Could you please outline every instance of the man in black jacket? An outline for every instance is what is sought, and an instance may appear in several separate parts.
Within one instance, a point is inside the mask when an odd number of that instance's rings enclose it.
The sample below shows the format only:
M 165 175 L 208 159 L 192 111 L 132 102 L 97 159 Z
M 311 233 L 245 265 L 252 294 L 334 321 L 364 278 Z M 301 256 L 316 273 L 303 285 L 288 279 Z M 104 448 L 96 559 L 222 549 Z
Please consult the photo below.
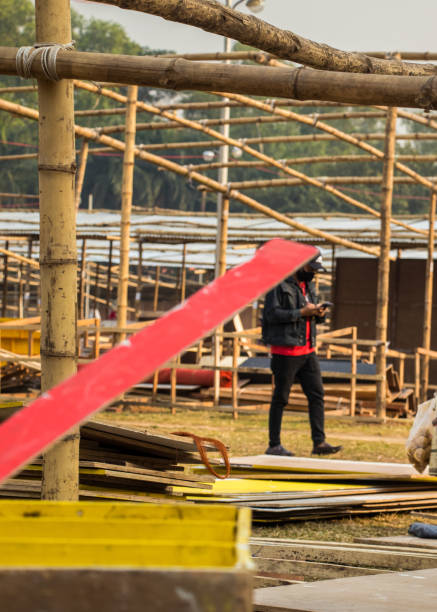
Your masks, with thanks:
M 318 303 L 312 279 L 317 272 L 324 271 L 320 252 L 311 261 L 278 285 L 266 295 L 264 307 L 262 329 L 264 342 L 271 346 L 271 367 L 274 378 L 274 388 L 269 415 L 269 446 L 265 454 L 289 456 L 293 456 L 292 452 L 284 448 L 281 444 L 280 436 L 283 410 L 287 404 L 291 388 L 295 380 L 299 381 L 308 400 L 309 415 L 314 454 L 323 455 L 336 453 L 343 447 L 332 446 L 325 441 L 324 424 L 324 392 L 319 362 L 315 352 L 316 340 L 316 323 L 322 322 L 326 314 L 326 305 Z

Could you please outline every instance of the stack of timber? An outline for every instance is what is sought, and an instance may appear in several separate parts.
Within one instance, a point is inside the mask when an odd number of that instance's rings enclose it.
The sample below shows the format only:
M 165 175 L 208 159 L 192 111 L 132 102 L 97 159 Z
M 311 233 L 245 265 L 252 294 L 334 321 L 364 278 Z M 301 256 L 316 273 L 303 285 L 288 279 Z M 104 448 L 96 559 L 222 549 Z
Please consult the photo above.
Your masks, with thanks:
M 409 545 L 391 544 L 391 538 L 373 538 L 371 543 L 351 543 L 273 538 L 251 538 L 250 543 L 252 557 L 255 563 L 255 586 L 260 587 L 278 586 L 282 584 L 294 584 L 380 574 L 389 574 L 395 571 L 410 571 L 437 568 L 437 542 L 432 546 L 418 544 L 414 547 Z
M 437 478 L 427 475 L 419 475 L 410 464 L 380 463 L 297 457 L 279 457 L 261 455 L 259 456 L 231 458 L 231 479 L 215 482 L 211 492 L 198 489 L 195 493 L 184 490 L 187 500 L 202 503 L 213 501 L 222 504 L 234 504 L 238 506 L 251 508 L 255 523 L 275 523 L 283 521 L 340 518 L 386 512 L 396 512 L 437 508 Z
M 175 492 L 175 487 L 183 487 L 207 490 L 211 488 L 212 476 L 191 474 L 187 470 L 188 465 L 201 463 L 194 443 L 185 437 L 144 432 L 94 421 L 90 421 L 81 427 L 79 475 L 80 485 L 80 499 L 108 499 L 143 502 L 172 501 L 177 502 L 182 500 L 181 496 Z M 40 498 L 41 489 L 42 461 L 40 457 L 20 472 L 18 476 L 5 482 L 0 487 L 0 497 L 13 498 Z M 205 445 L 206 451 L 216 451 L 215 446 Z

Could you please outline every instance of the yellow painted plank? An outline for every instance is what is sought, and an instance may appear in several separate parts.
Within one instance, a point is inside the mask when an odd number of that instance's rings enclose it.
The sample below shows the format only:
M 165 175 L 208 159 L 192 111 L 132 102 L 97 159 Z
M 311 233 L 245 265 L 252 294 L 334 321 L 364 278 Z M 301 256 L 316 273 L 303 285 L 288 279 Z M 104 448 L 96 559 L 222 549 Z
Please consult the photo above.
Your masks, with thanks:
M 87 519 L 98 519 L 102 520 L 117 519 L 164 520 L 180 520 L 182 524 L 184 520 L 205 521 L 237 521 L 238 510 L 234 507 L 221 507 L 209 505 L 197 506 L 190 504 L 169 505 L 165 504 L 144 504 L 120 502 L 65 502 L 22 500 L 2 500 L 0 504 L 0 520 L 6 518 L 16 518 L 22 515 L 29 518 L 52 517 L 77 517 Z
M 218 479 L 214 482 L 211 490 L 207 492 L 203 489 L 198 489 L 186 487 L 173 487 L 173 491 L 193 495 L 213 496 L 220 494 L 232 494 L 288 492 L 333 490 L 353 488 L 357 488 L 357 484 L 344 484 L 320 482 L 285 481 L 277 480 L 265 480 L 229 478 L 225 480 Z
M 104 540 L 91 542 L 87 539 L 67 540 L 31 539 L 14 539 L 0 538 L 0 567 L 69 567 L 98 566 L 102 567 L 115 566 L 146 567 L 234 567 L 236 562 L 236 551 L 234 543 L 226 543 L 184 539 L 171 542 L 149 542 L 141 540 Z
M 169 520 L 137 520 L 130 519 L 110 520 L 89 520 L 81 518 L 69 518 L 61 519 L 49 517 L 35 519 L 31 518 L 6 519 L 0 520 L 0 538 L 54 539 L 86 539 L 90 541 L 103 540 L 122 540 L 175 541 L 182 538 L 215 542 L 232 543 L 235 536 L 235 521 L 218 521 L 214 520 L 206 521 L 189 520 L 185 521 Z

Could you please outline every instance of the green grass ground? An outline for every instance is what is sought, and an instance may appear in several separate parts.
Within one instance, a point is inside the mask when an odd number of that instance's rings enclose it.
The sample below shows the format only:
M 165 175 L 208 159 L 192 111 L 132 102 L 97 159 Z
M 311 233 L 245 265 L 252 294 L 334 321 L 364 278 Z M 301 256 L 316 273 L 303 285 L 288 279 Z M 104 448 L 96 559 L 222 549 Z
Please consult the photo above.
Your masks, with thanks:
M 229 447 L 231 456 L 262 454 L 267 447 L 267 414 L 242 414 L 235 421 L 230 414 L 207 411 L 178 410 L 173 416 L 168 409 L 157 409 L 153 411 L 104 412 L 98 417 L 115 424 L 130 426 L 152 432 L 169 433 L 182 430 L 189 431 L 201 436 L 219 438 Z M 335 457 L 340 459 L 406 463 L 405 444 L 411 423 L 401 420 L 384 424 L 358 423 L 351 420 L 327 417 L 326 422 L 327 439 L 330 443 L 343 445 L 343 450 Z M 353 541 L 354 537 L 373 536 L 404 535 L 413 520 L 409 513 L 385 513 L 376 516 L 316 521 L 295 521 L 272 526 L 253 527 L 254 536 L 340 541 Z M 300 456 L 310 456 L 312 446 L 307 415 L 285 413 L 284 417 L 282 443 Z

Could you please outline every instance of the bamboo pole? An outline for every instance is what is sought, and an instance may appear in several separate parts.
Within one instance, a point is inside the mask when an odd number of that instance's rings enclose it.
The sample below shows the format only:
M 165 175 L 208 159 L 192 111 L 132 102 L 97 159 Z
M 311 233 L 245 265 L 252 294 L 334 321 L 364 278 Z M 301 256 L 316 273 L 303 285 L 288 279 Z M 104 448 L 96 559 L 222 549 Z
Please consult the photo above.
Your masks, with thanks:
M 223 197 L 223 204 L 221 212 L 220 224 L 222 229 L 220 236 L 220 243 L 218 264 L 219 276 L 225 275 L 226 271 L 226 254 L 228 242 L 228 232 L 229 210 L 229 204 L 230 206 L 229 198 Z
M 425 281 L 424 310 L 423 335 L 422 347 L 428 352 L 431 348 L 432 314 L 433 298 L 434 266 L 434 249 L 435 231 L 436 201 L 437 197 L 436 193 L 432 193 L 430 198 L 429 215 L 428 251 L 426 264 Z M 429 353 L 425 353 L 422 358 L 420 393 L 419 397 L 421 402 L 425 401 L 427 397 L 429 378 Z
M 337 137 L 327 134 L 301 134 L 290 136 L 285 135 L 269 137 L 256 137 L 244 139 L 244 142 L 249 145 L 280 143 L 315 142 L 324 141 L 338 141 Z M 188 141 L 168 142 L 138 145 L 140 149 L 146 151 L 184 149 L 200 149 L 220 147 L 226 145 L 225 141 L 217 140 L 208 140 L 204 141 Z M 412 133 L 406 134 L 402 133 L 396 135 L 396 140 L 405 141 L 437 140 L 437 134 L 429 133 Z M 349 135 L 360 141 L 384 141 L 384 133 L 353 133 Z M 110 151 L 110 148 L 106 147 L 105 148 L 91 149 L 89 153 L 100 153 Z M 381 161 L 379 158 L 374 161 Z M 239 144 L 241 147 L 241 140 Z
M 350 163 L 380 163 L 380 160 L 371 155 L 335 155 L 331 156 L 320 156 L 288 158 L 281 160 L 287 165 L 341 163 L 345 162 Z M 406 155 L 397 155 L 397 161 L 422 162 L 432 162 L 437 161 L 437 155 L 430 154 L 428 155 Z M 256 168 L 267 167 L 266 163 L 254 161 L 234 161 L 227 162 L 227 168 Z M 220 162 L 211 162 L 213 163 L 191 164 L 190 168 L 197 171 L 218 169 Z
M 14 161 L 26 159 L 35 159 L 38 157 L 38 153 L 33 153 L 31 154 L 26 154 L 6 155 L 1 155 L 0 157 L 0 161 L 5 161 L 12 160 Z
M 79 164 L 76 177 L 75 196 L 75 205 L 77 211 L 80 205 L 83 185 L 88 156 L 89 142 L 84 138 L 82 145 L 79 156 Z
M 372 255 L 376 255 L 379 251 L 368 247 L 304 225 L 278 212 L 235 190 L 228 193 L 227 187 L 196 172 L 192 171 L 169 160 L 136 148 L 135 154 L 140 158 L 161 167 L 170 170 L 180 175 L 184 176 L 222 193 L 226 193 L 229 197 L 237 200 L 251 208 L 261 213 L 278 220 L 291 227 L 327 241 Z M 116 150 L 124 151 L 125 145 L 121 141 L 108 136 L 100 135 L 96 130 L 75 126 L 76 134 L 80 136 L 109 146 Z M 21 105 L 12 104 L 0 98 L 0 109 L 7 110 L 34 119 L 38 118 L 38 112 Z M 281 163 L 264 156 L 276 167 L 292 172 L 290 168 L 285 169 Z M 81 84 L 84 88 L 97 91 L 97 87 L 90 84 Z M 331 192 L 335 188 L 329 187 L 324 187 Z M 352 201 L 353 197 L 348 199 Z
M 109 242 L 109 248 L 108 265 L 107 270 L 106 293 L 106 317 L 109 318 L 110 312 L 111 293 L 112 269 L 113 246 L 113 242 L 111 239 Z
M 134 161 L 136 110 L 136 104 L 138 92 L 138 86 L 131 86 L 128 88 L 126 120 L 125 146 L 123 166 L 122 193 L 121 231 L 120 246 L 120 266 L 117 301 L 117 326 L 121 328 L 126 327 L 127 319 L 129 268 L 130 232 L 130 221 L 132 204 L 134 165 Z M 126 334 L 122 333 L 118 335 L 118 342 L 125 340 Z
M 120 6 L 124 8 L 152 14 L 174 22 L 182 23 L 236 40 L 246 45 L 251 46 L 283 59 L 290 60 L 323 70 L 370 73 L 377 74 L 399 74 L 408 76 L 418 74 L 435 75 L 434 65 L 415 64 L 403 62 L 398 59 L 381 59 L 354 52 L 346 52 L 329 46 L 316 43 L 288 30 L 282 30 L 251 15 L 245 14 L 214 1 L 206 0 L 145 0 L 96 0 L 100 3 Z
M 26 276 L 24 290 L 24 302 L 26 312 L 29 308 L 30 304 L 30 295 L 31 273 L 31 266 L 28 265 L 26 269 Z M 31 237 L 28 241 L 27 259 L 31 260 L 32 258 L 33 241 Z
M 37 269 L 39 269 L 39 263 L 35 260 L 18 254 L 12 251 L 7 248 L 4 248 L 0 247 L 0 253 L 1 253 L 7 257 L 26 264 Z
M 272 69 L 264 66 L 228 65 L 224 71 L 222 65 L 183 60 L 152 58 L 146 55 L 141 57 L 70 51 L 59 51 L 56 62 L 56 70 L 59 77 L 68 79 L 75 78 L 97 81 L 102 81 L 109 76 L 113 82 L 127 85 L 154 86 L 176 90 L 218 91 L 260 96 L 269 96 L 308 100 L 322 100 L 370 106 L 377 105 L 419 108 L 434 108 L 437 103 L 437 92 L 427 76 L 409 76 L 408 80 L 400 76 L 373 74 L 350 74 L 343 72 L 330 72 L 322 70 L 306 70 L 285 67 Z M 17 48 L 0 47 L 0 74 L 17 75 L 16 60 Z M 40 80 L 44 74 L 40 61 L 34 61 L 31 67 L 31 76 Z
M 231 188 L 240 190 L 276 187 L 293 186 L 298 186 L 306 184 L 302 179 L 269 179 L 267 180 L 260 180 L 233 182 L 229 184 Z M 314 177 L 316 180 L 328 185 L 361 184 L 380 184 L 384 181 L 381 174 L 376 176 L 318 176 Z M 393 182 L 396 184 L 416 184 L 417 181 L 410 177 L 404 176 L 395 176 Z M 423 177 L 433 183 L 437 183 L 437 177 Z
M 357 369 L 357 327 L 353 325 L 352 332 L 352 338 L 353 342 L 351 348 L 351 377 L 350 400 L 350 415 L 351 417 L 355 416 L 356 400 Z
M 136 309 L 135 307 L 136 313 L 136 317 L 139 321 L 140 314 L 141 300 L 142 280 L 143 254 L 143 244 L 140 239 L 138 242 L 138 261 L 137 272 L 136 295 Z
M 180 292 L 180 302 L 183 302 L 185 300 L 186 292 L 186 264 L 187 248 L 187 244 L 183 242 L 182 257 L 181 275 Z
M 73 82 L 66 80 L 55 82 L 39 79 L 38 84 L 39 113 L 39 182 L 40 204 L 40 258 L 41 280 L 41 387 L 44 392 L 74 374 L 76 370 L 76 297 L 77 269 L 74 188 L 75 160 Z M 43 461 L 42 499 L 78 500 L 79 431 L 76 427 L 68 436 L 45 453 Z M 35 0 L 36 42 L 49 42 L 69 43 L 71 39 L 70 8 L 68 0 Z
M 79 275 L 79 283 L 78 302 L 78 306 L 79 318 L 84 319 L 84 298 L 85 290 L 84 292 L 85 279 L 85 275 L 86 249 L 87 241 L 84 237 L 82 240 L 81 257 Z
M 377 304 L 376 321 L 376 340 L 382 343 L 377 347 L 376 362 L 377 375 L 381 378 L 376 383 L 376 417 L 385 418 L 386 412 L 386 351 L 388 320 L 389 281 L 390 265 L 390 223 L 392 204 L 394 170 L 395 166 L 395 152 L 396 142 L 395 138 L 396 128 L 397 108 L 393 107 L 387 110 L 386 135 L 384 154 L 384 164 L 383 169 L 384 181 L 382 189 L 383 197 L 381 204 L 381 234 L 380 255 L 378 266 Z
M 239 125 L 286 123 L 288 119 L 276 116 L 251 116 L 244 117 L 208 119 L 202 120 L 202 125 L 208 126 Z M 323 120 L 338 120 L 362 118 L 376 119 L 386 117 L 385 111 L 363 111 L 361 112 L 350 112 L 328 113 L 317 114 L 317 117 L 323 118 Z M 137 124 L 137 131 L 177 129 L 181 129 L 185 126 L 176 121 L 170 121 L 166 122 L 149 122 Z M 100 127 L 100 132 L 104 134 L 112 134 L 124 131 L 124 124 Z M 305 116 L 315 119 L 315 115 L 309 114 Z
M 7 309 L 8 284 L 8 262 L 9 244 L 7 240 L 4 247 L 6 247 L 3 251 L 3 275 L 2 308 L 2 317 L 4 318 L 6 317 Z
M 232 340 L 233 344 L 232 363 L 232 412 L 234 420 L 238 418 L 238 360 L 240 353 L 240 339 L 238 336 L 234 336 Z

